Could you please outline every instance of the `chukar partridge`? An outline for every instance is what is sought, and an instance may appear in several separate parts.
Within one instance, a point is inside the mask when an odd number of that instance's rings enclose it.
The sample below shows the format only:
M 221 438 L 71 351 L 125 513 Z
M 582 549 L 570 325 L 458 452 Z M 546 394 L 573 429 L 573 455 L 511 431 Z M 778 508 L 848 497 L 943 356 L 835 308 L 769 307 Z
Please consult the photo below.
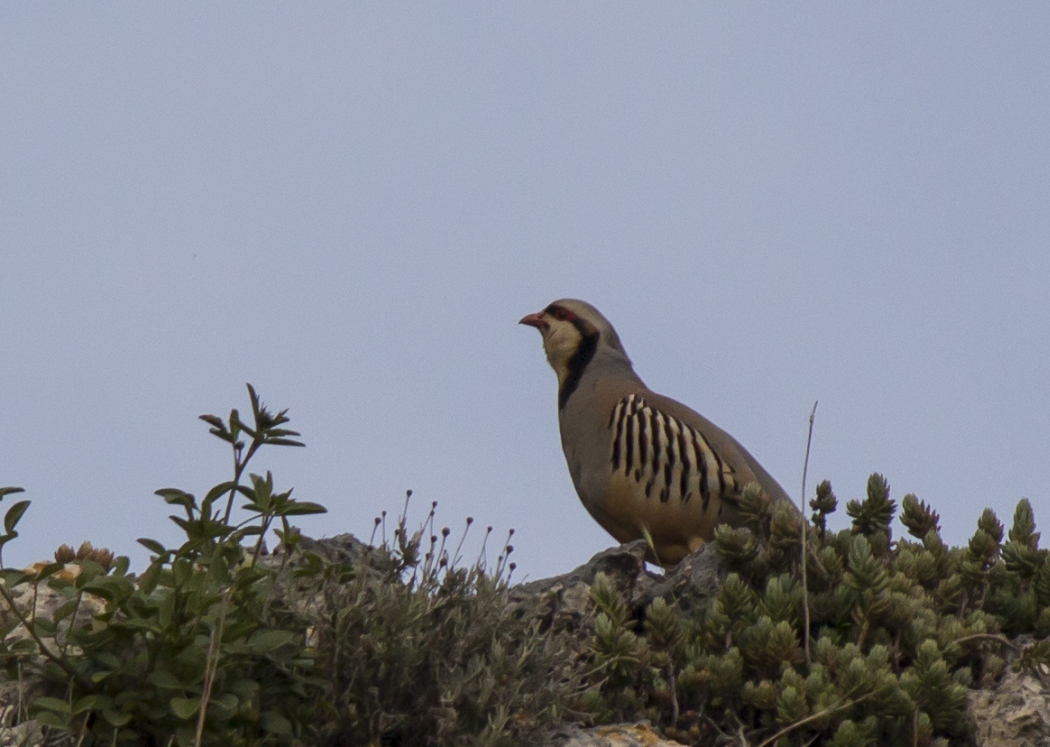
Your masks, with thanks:
M 586 510 L 618 541 L 625 542 L 649 536 L 649 561 L 666 566 L 674 565 L 711 538 L 718 523 L 738 523 L 735 501 L 746 484 L 755 481 L 773 501 L 789 500 L 783 488 L 733 437 L 690 408 L 648 389 L 635 372 L 613 326 L 595 307 L 581 300 L 561 299 L 519 321 L 540 331 L 546 356 L 558 379 L 558 410 L 561 439 L 571 478 Z

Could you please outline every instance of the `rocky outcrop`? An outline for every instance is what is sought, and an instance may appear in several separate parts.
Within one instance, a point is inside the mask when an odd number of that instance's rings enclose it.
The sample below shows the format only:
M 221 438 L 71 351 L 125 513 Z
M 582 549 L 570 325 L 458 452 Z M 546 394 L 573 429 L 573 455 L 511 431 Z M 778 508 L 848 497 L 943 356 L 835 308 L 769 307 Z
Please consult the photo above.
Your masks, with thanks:
M 561 728 L 548 735 L 537 747 L 684 747 L 678 742 L 664 739 L 654 732 L 648 723 L 643 722 L 635 724 L 623 724 L 585 729 L 574 727 Z
M 971 692 L 968 697 L 968 707 L 974 723 L 974 736 L 978 747 L 1045 747 L 1050 744 L 1050 689 L 1045 682 L 1034 676 L 1010 673 L 994 688 Z
M 657 598 L 663 598 L 684 609 L 703 604 L 716 592 L 725 572 L 713 545 L 706 545 L 662 576 L 647 570 L 645 559 L 646 543 L 640 540 L 600 552 L 587 563 L 565 574 L 515 586 L 510 595 L 511 609 L 517 613 L 534 615 L 542 619 L 543 627 L 579 631 L 592 624 L 590 590 L 599 572 L 608 577 L 636 616 Z

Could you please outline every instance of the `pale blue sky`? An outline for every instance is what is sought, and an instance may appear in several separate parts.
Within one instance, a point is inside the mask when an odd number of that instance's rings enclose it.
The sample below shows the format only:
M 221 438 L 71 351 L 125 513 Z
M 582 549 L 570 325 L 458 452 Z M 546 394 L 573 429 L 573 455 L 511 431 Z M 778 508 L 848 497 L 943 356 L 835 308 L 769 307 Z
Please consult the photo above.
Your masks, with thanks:
M 648 385 L 699 410 L 741 440 L 793 495 L 798 493 L 809 407 L 819 399 L 810 484 L 828 477 L 842 501 L 862 496 L 869 472 L 884 472 L 896 499 L 911 491 L 939 508 L 949 541 L 965 542 L 985 505 L 1008 521 L 1017 499 L 1028 496 L 1045 527 L 1050 518 L 1050 6 L 1043 3 L 994 4 L 238 3 L 3 3 L 0 23 L 0 485 L 22 485 L 33 504 L 4 560 L 19 565 L 88 539 L 144 561 L 135 537 L 178 538 L 154 489 L 175 486 L 200 494 L 228 475 L 229 457 L 196 416 L 246 407 L 246 380 L 274 407 L 287 407 L 308 448 L 264 455 L 255 466 L 331 512 L 301 523 L 310 534 L 368 533 L 379 510 L 399 511 L 405 488 L 416 491 L 415 517 L 439 500 L 439 522 L 457 527 L 468 514 L 502 532 L 514 526 L 518 576 L 541 577 L 570 569 L 612 543 L 576 499 L 558 444 L 554 380 L 535 332 L 515 323 L 559 296 L 584 297 L 606 312 Z

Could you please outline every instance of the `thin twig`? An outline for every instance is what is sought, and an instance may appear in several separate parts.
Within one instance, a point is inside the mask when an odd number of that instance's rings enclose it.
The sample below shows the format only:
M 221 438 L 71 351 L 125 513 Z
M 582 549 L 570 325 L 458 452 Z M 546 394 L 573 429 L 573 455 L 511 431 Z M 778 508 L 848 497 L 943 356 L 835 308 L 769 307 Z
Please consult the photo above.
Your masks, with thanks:
M 210 637 L 209 649 L 197 721 L 194 747 L 201 747 L 207 709 L 219 662 L 222 639 L 230 594 L 232 593 L 232 586 L 224 592 L 221 602 L 220 613 L 217 628 L 213 626 Z
M 805 657 L 807 668 L 811 667 L 810 638 L 810 612 L 808 602 L 808 580 L 807 575 L 808 555 L 807 548 L 808 522 L 806 518 L 806 484 L 808 467 L 817 401 L 815 401 L 810 415 L 802 479 L 802 488 L 800 502 L 800 507 L 802 516 L 801 527 L 802 556 L 801 575 L 803 598 L 803 632 Z
M 876 694 L 877 691 L 873 691 L 854 700 L 850 700 L 825 709 L 810 716 L 788 725 L 769 738 L 760 743 L 757 747 L 767 747 L 774 744 L 783 736 L 806 724 L 823 718 L 834 713 L 851 707 L 860 703 Z
M 672 705 L 672 711 L 671 726 L 677 728 L 680 713 L 680 709 L 678 700 L 676 680 L 673 664 L 667 664 L 667 674 L 669 686 Z
M 975 640 L 985 640 L 997 642 L 1017 652 L 1021 651 L 1021 648 L 1006 638 L 1001 635 L 982 633 L 965 636 L 948 643 L 944 650 L 946 652 L 955 646 Z

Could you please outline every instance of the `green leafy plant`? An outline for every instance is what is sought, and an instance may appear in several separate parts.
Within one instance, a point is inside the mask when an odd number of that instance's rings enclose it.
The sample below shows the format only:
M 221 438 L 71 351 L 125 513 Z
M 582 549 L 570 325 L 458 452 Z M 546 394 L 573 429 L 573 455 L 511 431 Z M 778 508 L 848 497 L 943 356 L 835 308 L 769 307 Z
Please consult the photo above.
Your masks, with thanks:
M 827 482 L 817 486 L 808 558 L 810 625 L 802 625 L 801 547 L 789 540 L 801 533 L 781 512 L 743 528 L 718 527 L 714 544 L 729 573 L 707 605 L 688 604 L 685 612 L 669 615 L 676 608 L 659 599 L 644 609 L 630 610 L 609 581 L 599 578 L 592 587 L 595 621 L 589 646 L 590 688 L 584 703 L 599 723 L 645 717 L 685 744 L 832 745 L 839 747 L 966 744 L 969 738 L 964 713 L 967 689 L 976 683 L 988 684 L 1004 674 L 1006 658 L 1013 657 L 1018 671 L 1036 671 L 1050 662 L 1050 639 L 1023 646 L 1005 636 L 1025 633 L 1045 638 L 1050 632 L 1050 564 L 1041 548 L 1030 503 L 1021 500 L 1005 545 L 1002 528 L 992 511 L 985 511 L 967 548 L 948 548 L 940 538 L 938 513 L 912 495 L 903 498 L 901 520 L 911 537 L 892 541 L 891 524 L 897 509 L 885 478 L 874 474 L 868 481 L 866 500 L 849 502 L 850 529 L 832 534 L 826 521 L 838 504 Z M 813 654 L 808 663 L 802 647 L 808 635 Z
M 0 573 L 0 656 L 10 676 L 34 683 L 25 714 L 83 744 L 138 745 L 513 745 L 565 720 L 607 723 L 645 718 L 680 743 L 780 747 L 800 745 L 945 747 L 970 743 L 965 713 L 967 688 L 992 685 L 1009 670 L 1042 675 L 1050 664 L 1050 565 L 1028 500 L 1019 501 L 1008 531 L 991 510 L 984 510 L 966 547 L 950 548 L 941 539 L 939 514 L 912 494 L 900 500 L 901 538 L 892 534 L 898 507 L 883 476 L 871 475 L 864 499 L 845 504 L 851 527 L 834 533 L 827 525 L 839 502 L 826 480 L 810 502 L 812 526 L 788 506 L 770 506 L 761 491 L 745 487 L 739 505 L 744 527 L 717 527 L 713 544 L 723 567 L 723 583 L 708 597 L 678 601 L 670 595 L 633 606 L 609 577 L 599 573 L 590 588 L 591 615 L 575 629 L 522 606 L 511 585 L 510 534 L 490 569 L 483 549 L 472 565 L 462 563 L 463 536 L 453 549 L 450 529 L 435 526 L 435 503 L 417 531 L 408 530 L 408 502 L 388 539 L 385 514 L 376 523 L 370 544 L 308 541 L 291 524 L 292 518 L 325 510 L 277 489 L 272 474 L 250 474 L 248 464 L 263 446 L 301 446 L 284 412 L 270 413 L 249 385 L 252 418 L 202 416 L 211 433 L 233 449 L 233 476 L 199 498 L 174 487 L 156 492 L 180 513 L 171 517 L 185 537 L 176 548 L 143 538 L 153 557 L 141 575 L 131 574 L 128 559 L 88 545 L 58 548 L 54 562 Z M 21 500 L 5 513 L 0 550 L 13 539 L 30 502 Z M 266 553 L 263 538 L 275 531 L 278 552 Z M 23 491 L 1 488 L 0 499 Z
M 262 446 L 301 446 L 296 432 L 280 427 L 287 422 L 286 412 L 270 413 L 248 385 L 253 421 L 245 424 L 234 409 L 226 422 L 215 416 L 203 416 L 213 434 L 232 446 L 235 478 L 215 486 L 200 500 L 181 489 L 160 489 L 157 494 L 185 514 L 170 517 L 184 532 L 185 542 L 171 549 L 150 538 L 139 541 L 155 555 L 141 576 L 131 574 L 126 556 L 103 565 L 97 557 L 71 558 L 60 549 L 59 560 L 29 572 L 4 570 L 0 592 L 9 605 L 4 634 L 20 624 L 29 635 L 0 650 L 9 670 L 39 673 L 48 691 L 30 704 L 30 714 L 45 724 L 113 744 L 178 745 L 284 744 L 304 731 L 322 687 L 305 636 L 306 622 L 273 593 L 282 566 L 260 562 L 265 532 L 278 521 L 280 541 L 292 549 L 297 539 L 288 518 L 325 511 L 320 505 L 294 500 L 290 491 L 276 492 L 271 474 L 250 476 L 248 485 L 241 482 L 249 461 Z M 34 601 L 45 586 L 63 601 L 49 618 L 16 603 L 11 592 L 30 586 Z M 12 507 L 2 542 L 15 536 L 14 526 L 28 504 Z M 236 497 L 244 499 L 245 518 L 234 524 L 232 510 Z M 69 561 L 76 562 L 75 573 L 66 569 Z

